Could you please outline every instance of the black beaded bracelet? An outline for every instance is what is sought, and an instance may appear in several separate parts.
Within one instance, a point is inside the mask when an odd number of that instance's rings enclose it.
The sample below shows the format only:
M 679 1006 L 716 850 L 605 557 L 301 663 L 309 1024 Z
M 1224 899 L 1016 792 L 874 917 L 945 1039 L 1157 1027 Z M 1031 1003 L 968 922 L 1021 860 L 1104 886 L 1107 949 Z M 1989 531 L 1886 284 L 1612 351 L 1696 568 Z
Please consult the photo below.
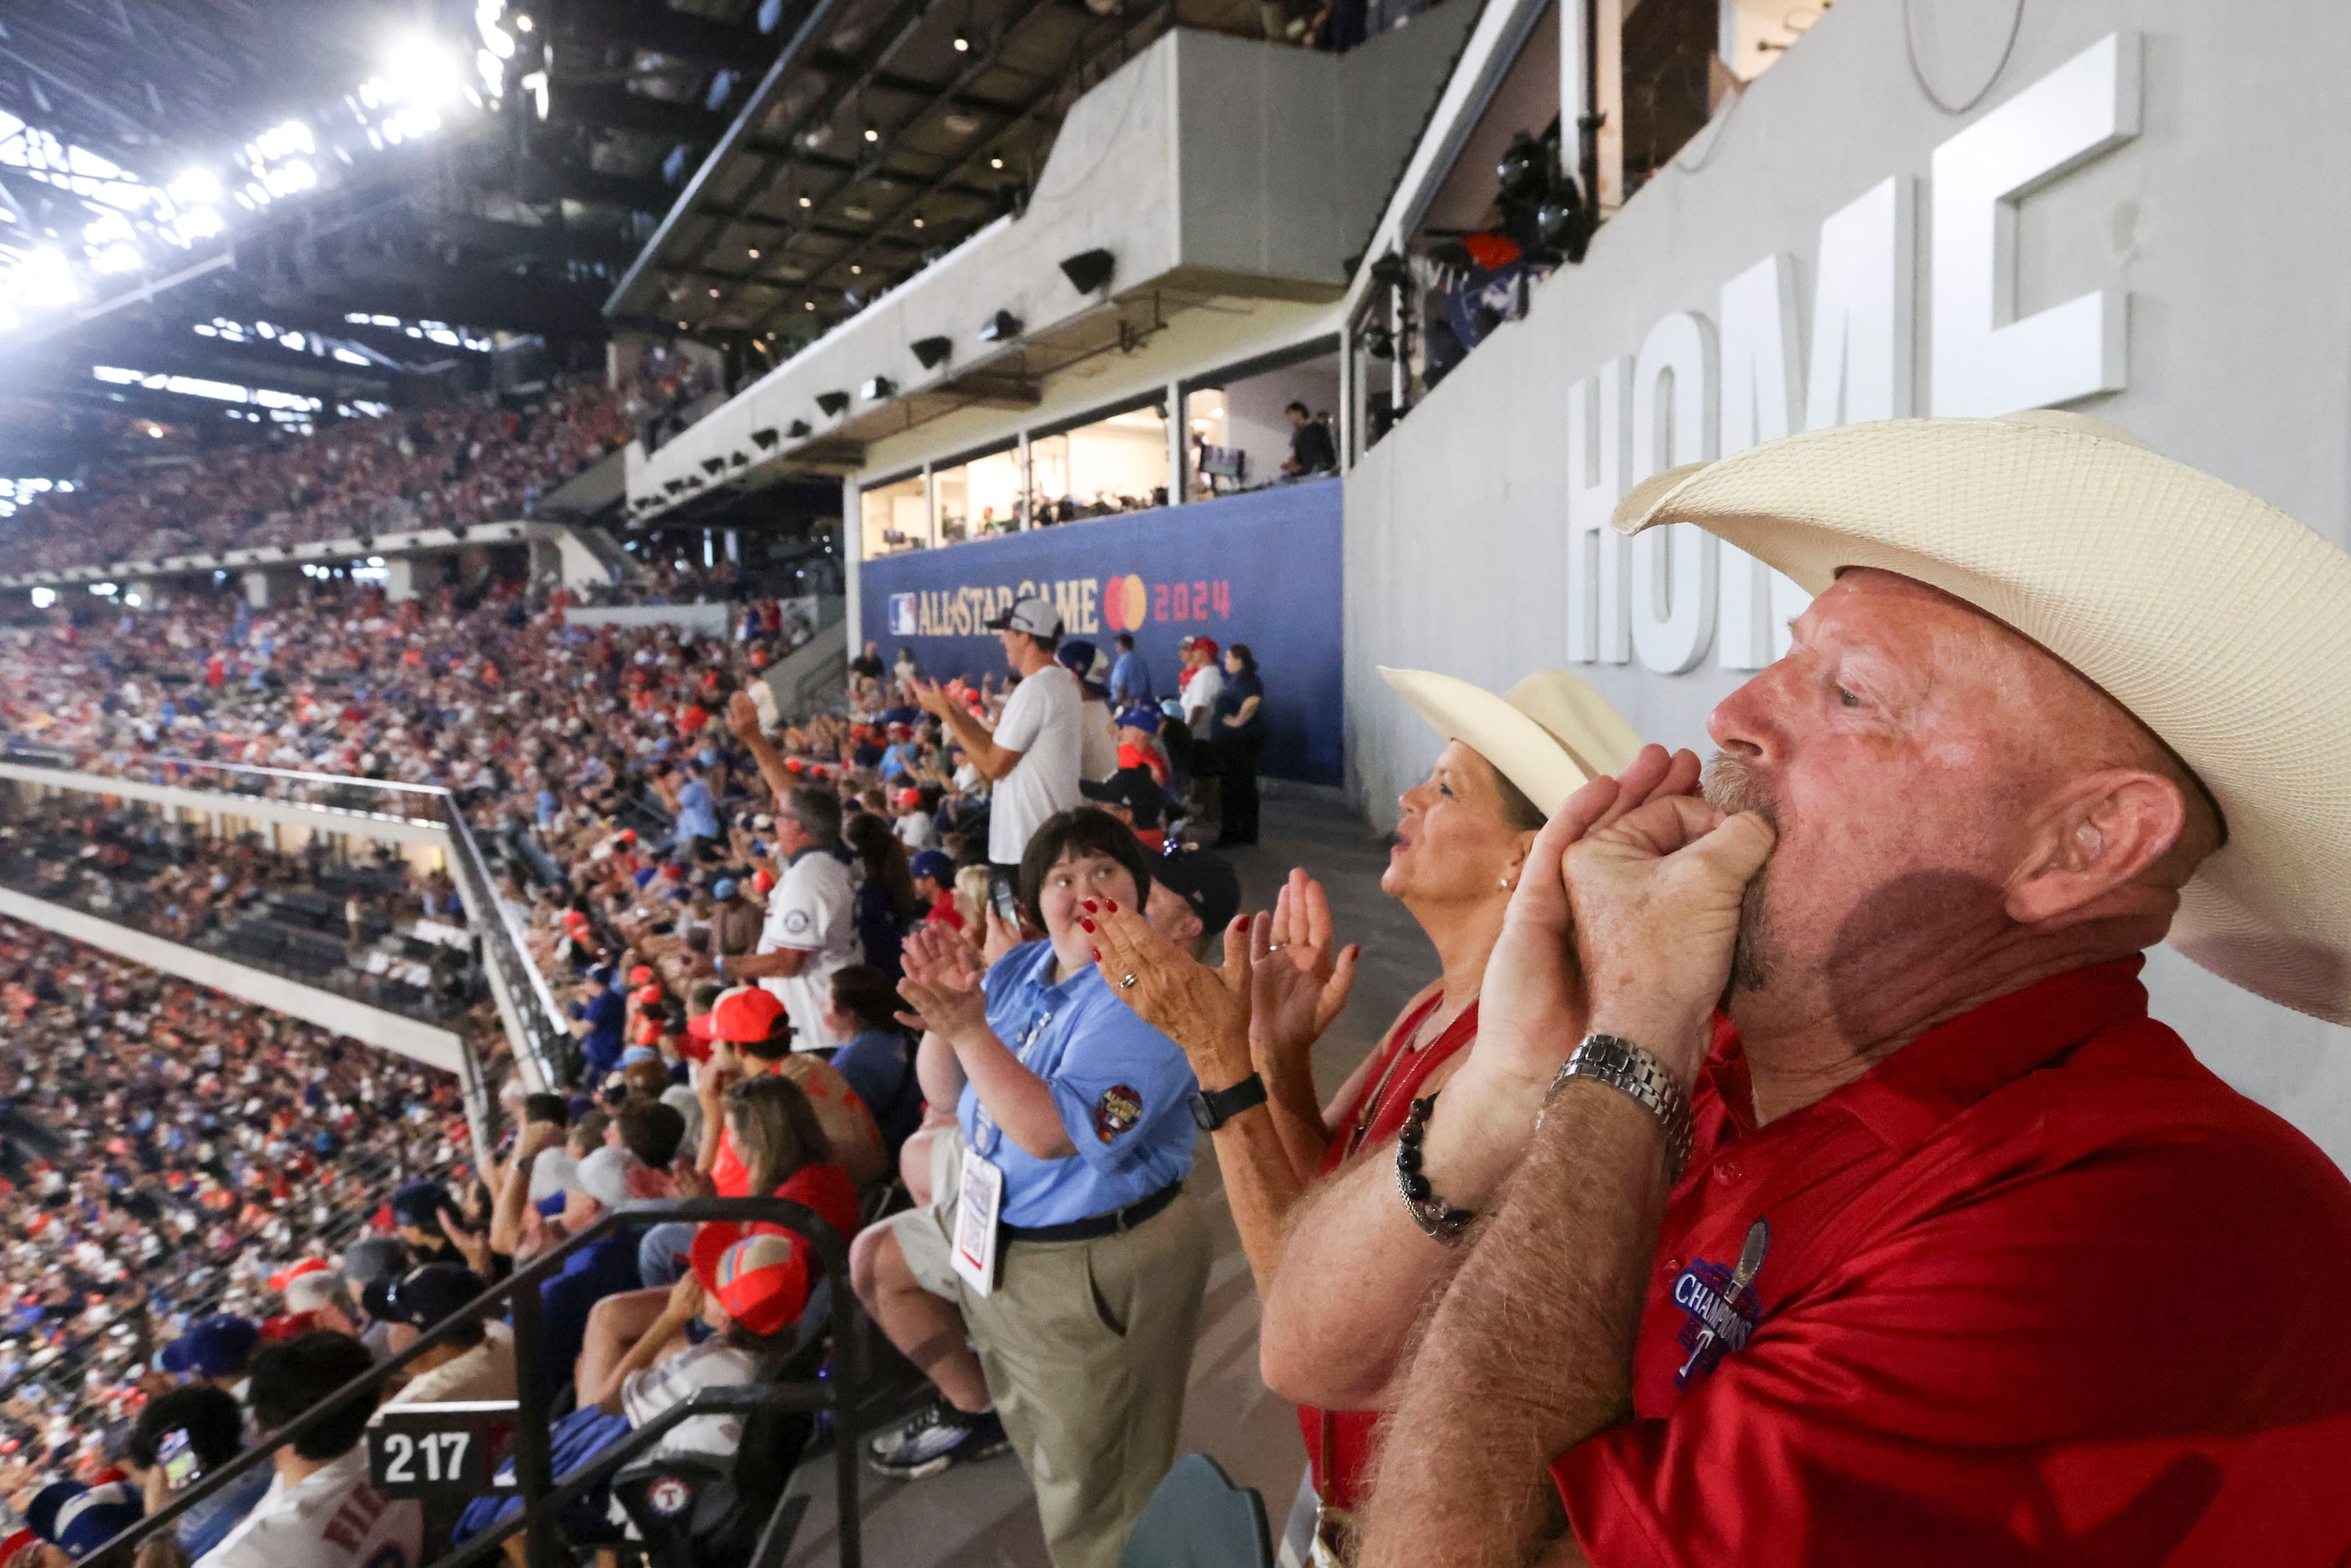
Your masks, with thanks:
M 1435 1094 L 1415 1100 L 1397 1136 L 1396 1168 L 1400 1193 L 1409 1215 L 1424 1232 L 1443 1243 L 1458 1243 L 1476 1215 L 1471 1210 L 1458 1209 L 1435 1195 L 1422 1167 L 1422 1143 L 1436 1097 Z

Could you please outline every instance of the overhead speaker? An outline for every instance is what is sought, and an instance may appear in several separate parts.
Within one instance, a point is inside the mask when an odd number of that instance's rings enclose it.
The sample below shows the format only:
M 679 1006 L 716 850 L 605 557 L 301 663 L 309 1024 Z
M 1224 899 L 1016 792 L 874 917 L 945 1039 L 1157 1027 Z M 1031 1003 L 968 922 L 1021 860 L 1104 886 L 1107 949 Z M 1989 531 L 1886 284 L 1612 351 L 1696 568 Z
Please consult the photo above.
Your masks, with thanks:
M 725 458 L 714 456 L 702 461 L 700 465 L 706 473 L 715 475 L 726 466 Z
M 1062 259 L 1059 265 L 1067 278 L 1081 294 L 1092 294 L 1102 289 L 1109 284 L 1115 269 L 1115 256 L 1107 249 L 1096 248 Z
M 788 429 L 788 435 L 795 440 L 804 438 L 812 433 L 812 427 L 805 420 L 793 420 Z
M 916 340 L 911 345 L 912 350 L 925 369 L 934 369 L 947 360 L 952 352 L 952 340 L 945 336 L 934 336 Z
M 980 340 L 987 342 L 1007 342 L 1019 338 L 1023 329 L 1023 322 L 1008 310 L 999 310 L 980 327 L 977 334 Z
M 816 400 L 820 410 L 829 417 L 837 417 L 846 410 L 850 402 L 850 396 L 846 391 L 833 390 L 819 394 Z
M 774 448 L 780 439 L 780 433 L 775 427 L 764 427 L 752 431 L 751 438 L 756 445 L 763 451 Z
M 863 383 L 860 389 L 860 397 L 866 401 L 883 401 L 893 396 L 898 389 L 896 383 L 890 378 L 877 376 Z

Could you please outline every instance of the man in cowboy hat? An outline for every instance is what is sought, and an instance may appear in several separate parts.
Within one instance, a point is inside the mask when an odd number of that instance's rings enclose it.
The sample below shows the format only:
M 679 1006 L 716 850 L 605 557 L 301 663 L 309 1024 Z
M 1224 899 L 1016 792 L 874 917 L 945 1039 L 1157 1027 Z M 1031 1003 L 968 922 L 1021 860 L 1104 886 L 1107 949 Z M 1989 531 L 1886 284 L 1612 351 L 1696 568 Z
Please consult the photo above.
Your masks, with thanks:
M 2225 979 L 2337 1023 L 2351 1019 L 2351 833 L 2345 832 L 2351 559 L 2281 514 L 2091 421 L 2040 414 L 1866 424 L 1793 438 L 1645 483 L 1617 512 L 1621 529 L 1690 521 L 1752 553 L 1818 595 L 1784 657 L 1715 710 L 1707 795 L 1625 804 L 1607 779 L 1576 793 L 1539 839 L 1484 985 L 1479 1080 L 1458 1075 L 1400 1180 L 1405 1203 L 1484 1218 L 1440 1265 L 1452 1275 L 1403 1379 L 1363 1538 L 1363 1563 L 2340 1563 L 2351 1532 L 2334 1478 L 2351 1456 L 2351 1183 L 2293 1127 L 2228 1089 L 2147 1013 L 2141 950 L 2167 937 Z

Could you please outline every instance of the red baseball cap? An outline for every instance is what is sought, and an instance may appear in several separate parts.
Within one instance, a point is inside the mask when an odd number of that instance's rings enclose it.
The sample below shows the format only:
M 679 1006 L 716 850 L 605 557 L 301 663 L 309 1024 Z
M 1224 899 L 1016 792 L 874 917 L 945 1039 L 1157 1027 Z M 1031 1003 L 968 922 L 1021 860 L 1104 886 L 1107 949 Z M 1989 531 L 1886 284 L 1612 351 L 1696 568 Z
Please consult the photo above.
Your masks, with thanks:
M 300 1261 L 272 1275 L 268 1282 L 270 1290 L 283 1293 L 295 1280 L 310 1273 L 327 1272 L 330 1266 L 323 1259 L 308 1258 Z
M 702 1039 L 722 1039 L 737 1044 L 764 1042 L 769 1038 L 776 1022 L 784 1012 L 783 1003 L 770 992 L 758 986 L 746 986 L 721 994 L 709 1012 L 687 1025 L 690 1036 L 701 1029 Z
M 806 1306 L 810 1289 L 809 1247 L 803 1238 L 768 1229 L 747 1235 L 740 1226 L 708 1222 L 698 1230 L 688 1256 L 705 1292 L 717 1300 L 732 1318 L 757 1334 L 770 1335 L 797 1322 Z
M 656 979 L 654 971 L 650 966 L 640 964 L 631 970 L 628 976 L 628 981 L 632 986 L 642 986 Z

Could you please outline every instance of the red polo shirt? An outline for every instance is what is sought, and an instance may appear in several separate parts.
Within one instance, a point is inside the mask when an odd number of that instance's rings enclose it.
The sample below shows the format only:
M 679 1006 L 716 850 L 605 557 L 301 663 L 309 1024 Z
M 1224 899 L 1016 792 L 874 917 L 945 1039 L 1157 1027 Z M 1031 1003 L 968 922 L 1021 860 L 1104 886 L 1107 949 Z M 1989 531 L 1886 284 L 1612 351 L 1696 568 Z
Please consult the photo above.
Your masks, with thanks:
M 1634 1361 L 1634 1418 L 1561 1455 L 1551 1469 L 1579 1542 L 1594 1565 L 1953 1564 L 2341 1563 L 2351 1549 L 2351 1182 L 2300 1133 L 2217 1080 L 2168 1028 L 2149 1020 L 2135 959 L 2056 977 L 1945 1023 L 1823 1101 L 1758 1129 L 1737 1038 L 1724 1030 L 1696 1094 L 1697 1147 L 1665 1220 Z M 1743 1250 L 1762 1256 L 1750 1287 L 1729 1289 Z

